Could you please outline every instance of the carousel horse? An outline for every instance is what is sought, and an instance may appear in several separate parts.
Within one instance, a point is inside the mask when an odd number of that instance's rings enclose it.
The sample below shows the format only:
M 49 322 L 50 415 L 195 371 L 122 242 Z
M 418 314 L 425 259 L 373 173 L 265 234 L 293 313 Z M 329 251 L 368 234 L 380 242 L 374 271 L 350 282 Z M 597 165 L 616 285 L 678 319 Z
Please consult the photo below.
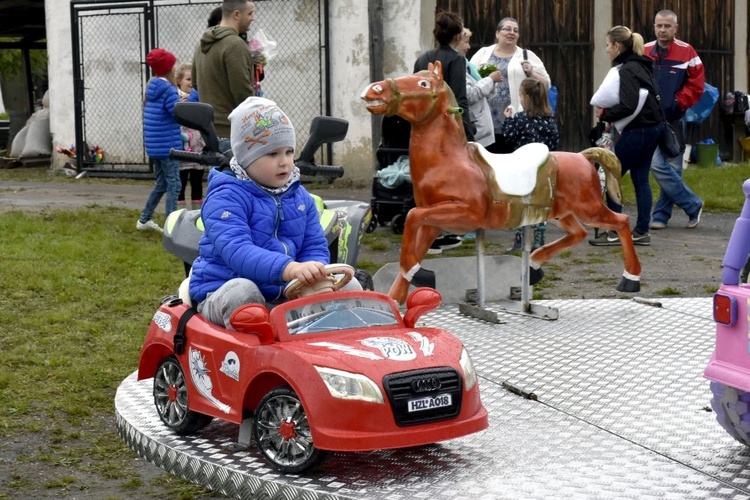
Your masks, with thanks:
M 620 204 L 620 162 L 612 152 L 602 148 L 589 148 L 579 153 L 549 152 L 544 144 L 529 144 L 510 154 L 491 154 L 479 144 L 467 142 L 457 104 L 450 88 L 444 83 L 440 61 L 417 74 L 371 83 L 362 94 L 367 110 L 373 114 L 398 115 L 411 123 L 410 150 L 410 167 L 416 205 L 408 214 L 404 227 L 399 272 L 388 294 L 403 305 L 410 283 L 421 268 L 420 263 L 434 240 L 443 231 L 462 235 L 478 229 L 510 229 L 554 219 L 567 234 L 534 251 L 530 257 L 531 285 L 543 277 L 542 265 L 553 256 L 585 239 L 587 232 L 581 223 L 617 232 L 622 245 L 625 269 L 616 290 L 627 292 L 639 292 L 641 267 L 634 248 L 627 215 L 613 212 L 603 203 L 600 180 L 595 162 L 603 167 L 609 196 Z

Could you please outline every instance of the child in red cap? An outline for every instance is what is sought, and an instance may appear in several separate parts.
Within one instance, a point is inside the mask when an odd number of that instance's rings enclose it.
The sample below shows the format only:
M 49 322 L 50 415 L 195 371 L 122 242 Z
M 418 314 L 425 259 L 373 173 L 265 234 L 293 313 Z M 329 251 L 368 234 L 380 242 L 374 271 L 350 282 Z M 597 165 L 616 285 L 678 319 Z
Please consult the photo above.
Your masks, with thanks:
M 156 182 L 136 225 L 137 230 L 146 230 L 150 229 L 162 232 L 161 227 L 152 220 L 154 212 L 164 194 L 166 194 L 166 216 L 176 209 L 178 197 L 181 189 L 181 183 L 179 175 L 179 161 L 169 158 L 171 148 L 182 149 L 181 129 L 174 119 L 174 104 L 180 100 L 177 89 L 174 84 L 174 69 L 177 58 L 170 52 L 161 48 L 155 48 L 148 53 L 146 61 L 155 76 L 147 84 L 143 115 L 144 133 L 144 142 L 147 154 L 152 162 L 156 176 Z M 187 101 L 197 101 L 197 95 L 191 95 Z

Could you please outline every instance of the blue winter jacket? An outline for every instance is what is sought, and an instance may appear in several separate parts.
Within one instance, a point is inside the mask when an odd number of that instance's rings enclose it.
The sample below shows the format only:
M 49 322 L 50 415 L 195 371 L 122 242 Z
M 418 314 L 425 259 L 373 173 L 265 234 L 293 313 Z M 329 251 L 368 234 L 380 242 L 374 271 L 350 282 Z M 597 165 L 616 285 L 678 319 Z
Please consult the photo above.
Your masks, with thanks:
M 180 126 L 174 119 L 174 104 L 180 101 L 177 88 L 170 82 L 162 78 L 154 78 L 149 81 L 146 91 L 146 99 L 143 112 L 144 143 L 148 156 L 155 159 L 168 158 L 171 148 L 183 150 Z M 199 97 L 194 89 L 186 100 L 190 102 L 197 102 Z
M 200 255 L 193 264 L 189 290 L 191 299 L 196 303 L 204 300 L 209 292 L 213 292 L 230 279 L 242 277 L 253 281 L 260 289 L 267 301 L 275 301 L 281 298 L 284 284 L 281 277 L 284 269 L 290 262 L 318 261 L 328 265 L 330 256 L 313 197 L 297 181 L 281 194 L 275 196 L 252 181 L 237 179 L 232 172 L 212 169 L 209 176 L 207 193 L 201 211 L 205 231 L 199 243 Z

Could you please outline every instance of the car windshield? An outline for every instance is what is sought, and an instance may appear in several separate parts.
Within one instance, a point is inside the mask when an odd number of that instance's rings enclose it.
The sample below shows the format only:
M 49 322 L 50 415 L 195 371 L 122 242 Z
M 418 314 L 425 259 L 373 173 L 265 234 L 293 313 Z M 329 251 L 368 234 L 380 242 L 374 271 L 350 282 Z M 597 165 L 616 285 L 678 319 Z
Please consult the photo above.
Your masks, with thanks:
M 288 331 L 291 335 L 322 332 L 356 328 L 392 325 L 398 324 L 398 320 L 394 314 L 389 303 L 385 301 L 376 299 L 351 298 L 351 299 L 338 299 L 323 301 L 291 309 L 285 313 Z

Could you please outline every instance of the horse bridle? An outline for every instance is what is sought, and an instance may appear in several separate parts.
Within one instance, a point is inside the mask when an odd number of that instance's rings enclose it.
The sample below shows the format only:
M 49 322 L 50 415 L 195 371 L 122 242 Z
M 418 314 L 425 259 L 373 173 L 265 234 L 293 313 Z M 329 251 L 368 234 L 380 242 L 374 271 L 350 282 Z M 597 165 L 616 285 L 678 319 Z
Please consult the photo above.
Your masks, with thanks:
M 429 98 L 432 100 L 425 116 L 431 115 L 437 103 L 438 95 L 437 87 L 433 86 L 431 92 L 427 93 L 421 93 L 403 92 L 401 91 L 393 78 L 387 78 L 385 81 L 388 85 L 393 95 L 393 97 L 388 104 L 385 112 L 386 116 L 391 116 L 395 115 L 400 107 L 402 100 L 406 99 Z

